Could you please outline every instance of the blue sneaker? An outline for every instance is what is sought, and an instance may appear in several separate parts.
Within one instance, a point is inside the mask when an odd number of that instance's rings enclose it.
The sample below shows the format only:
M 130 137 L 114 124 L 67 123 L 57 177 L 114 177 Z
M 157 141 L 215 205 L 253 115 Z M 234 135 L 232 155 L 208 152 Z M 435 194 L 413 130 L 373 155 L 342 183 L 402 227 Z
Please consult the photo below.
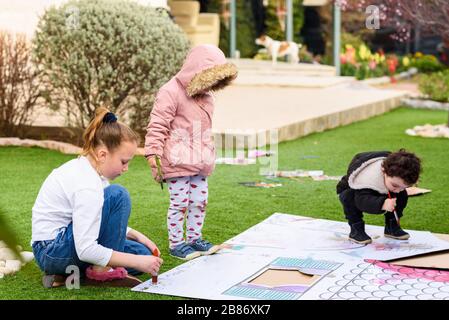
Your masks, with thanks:
M 190 260 L 196 258 L 200 256 L 200 253 L 198 252 L 189 245 L 185 243 L 181 243 L 172 249 L 170 249 L 170 255 L 177 258 L 184 260 Z
M 200 238 L 196 240 L 189 244 L 191 247 L 202 255 L 210 255 L 215 253 L 220 249 L 220 245 L 214 245 L 207 241 L 208 240 L 203 240 Z

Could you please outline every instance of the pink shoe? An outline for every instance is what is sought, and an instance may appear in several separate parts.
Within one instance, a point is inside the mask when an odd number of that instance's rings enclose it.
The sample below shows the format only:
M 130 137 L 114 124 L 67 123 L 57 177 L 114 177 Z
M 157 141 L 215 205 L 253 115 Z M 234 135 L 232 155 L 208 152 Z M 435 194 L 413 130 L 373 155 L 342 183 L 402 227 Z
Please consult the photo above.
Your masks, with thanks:
M 88 279 L 105 282 L 106 281 L 110 281 L 115 280 L 122 279 L 126 278 L 128 274 L 125 268 L 121 267 L 113 268 L 112 270 L 108 271 L 99 272 L 94 270 L 92 266 L 91 266 L 86 269 L 86 276 Z

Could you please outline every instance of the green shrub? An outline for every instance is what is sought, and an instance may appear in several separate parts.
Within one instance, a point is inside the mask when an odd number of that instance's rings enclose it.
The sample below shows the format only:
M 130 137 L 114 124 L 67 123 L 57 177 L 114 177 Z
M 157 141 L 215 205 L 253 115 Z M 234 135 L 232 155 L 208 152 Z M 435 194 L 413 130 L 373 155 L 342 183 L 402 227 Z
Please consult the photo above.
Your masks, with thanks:
M 435 56 L 431 55 L 424 55 L 417 53 L 414 58 L 411 59 L 411 66 L 417 68 L 419 72 L 424 73 L 429 73 L 441 71 L 445 69 L 446 68 Z
M 236 49 L 239 50 L 241 58 L 252 58 L 257 52 L 257 45 L 255 44 L 256 34 L 254 25 L 254 21 L 250 1 L 236 1 Z M 222 16 L 220 19 L 220 39 L 219 46 L 226 56 L 230 56 L 230 36 L 229 21 L 224 21 Z M 222 13 L 222 0 L 211 0 L 208 6 L 208 11 L 212 13 Z
M 286 41 L 286 32 L 282 30 L 281 26 L 276 13 L 278 0 L 270 0 L 267 8 L 266 9 L 266 15 L 267 35 L 274 39 L 281 41 Z M 297 43 L 301 43 L 300 31 L 304 23 L 304 8 L 302 4 L 304 0 L 292 0 L 293 14 L 293 41 Z
M 434 73 L 428 75 L 424 74 L 420 76 L 419 81 L 419 88 L 422 93 L 432 100 L 443 102 L 449 102 L 449 70 L 445 70 L 440 72 Z
M 129 117 L 131 124 L 136 130 L 141 131 L 146 127 L 155 92 L 178 71 L 184 59 L 189 46 L 187 38 L 180 28 L 172 22 L 167 15 L 158 12 L 152 8 L 128 1 L 112 0 L 80 0 L 67 3 L 58 8 L 53 7 L 47 10 L 40 20 L 34 42 L 34 52 L 38 66 L 44 73 L 48 88 L 45 97 L 50 107 L 66 111 L 68 124 L 85 127 L 97 107 L 104 105 L 120 115 Z

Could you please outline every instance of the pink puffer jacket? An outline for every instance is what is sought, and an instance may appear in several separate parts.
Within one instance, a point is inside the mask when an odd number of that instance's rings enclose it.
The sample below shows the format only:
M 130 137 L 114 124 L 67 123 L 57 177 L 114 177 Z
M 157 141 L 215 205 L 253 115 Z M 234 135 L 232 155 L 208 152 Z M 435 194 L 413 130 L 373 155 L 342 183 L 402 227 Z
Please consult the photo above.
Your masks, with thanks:
M 222 51 L 214 45 L 199 45 L 190 50 L 181 69 L 171 80 L 161 87 L 156 96 L 155 102 L 152 110 L 145 140 L 145 156 L 154 155 L 160 156 L 163 179 L 200 174 L 206 176 L 210 175 L 215 167 L 215 149 L 211 131 L 214 102 L 210 89 L 220 81 L 236 78 L 237 70 L 234 64 L 228 63 Z M 157 179 L 157 170 L 152 169 L 153 176 Z

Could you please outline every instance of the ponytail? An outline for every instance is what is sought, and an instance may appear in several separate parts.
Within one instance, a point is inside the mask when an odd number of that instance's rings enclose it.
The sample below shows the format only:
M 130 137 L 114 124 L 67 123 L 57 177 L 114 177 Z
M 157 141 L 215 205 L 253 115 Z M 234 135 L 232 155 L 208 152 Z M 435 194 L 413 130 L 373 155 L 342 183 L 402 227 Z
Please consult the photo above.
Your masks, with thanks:
M 120 146 L 123 141 L 134 142 L 138 143 L 139 139 L 138 135 L 133 130 L 123 123 L 117 121 L 117 117 L 105 107 L 98 107 L 95 112 L 95 116 L 88 125 L 83 134 L 84 145 L 81 155 L 85 156 L 89 155 L 94 155 L 94 150 L 99 146 L 105 146 L 111 153 Z

